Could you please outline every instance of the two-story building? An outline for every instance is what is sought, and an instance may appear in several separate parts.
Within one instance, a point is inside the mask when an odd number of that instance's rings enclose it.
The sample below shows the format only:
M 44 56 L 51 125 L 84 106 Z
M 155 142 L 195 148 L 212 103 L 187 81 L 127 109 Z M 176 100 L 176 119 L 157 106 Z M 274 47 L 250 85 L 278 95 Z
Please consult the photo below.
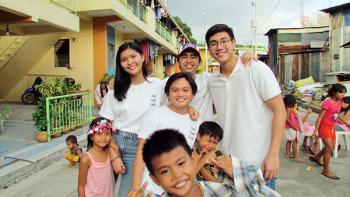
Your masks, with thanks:
M 25 89 L 31 86 L 37 76 L 44 78 L 55 76 L 70 77 L 81 83 L 84 89 L 93 90 L 105 73 L 115 74 L 115 54 L 121 44 L 127 42 L 135 42 L 139 44 L 143 51 L 149 74 L 160 78 L 164 77 L 165 72 L 170 74 L 176 71 L 174 66 L 179 45 L 188 40 L 179 26 L 173 19 L 170 13 L 160 0 L 145 1 L 133 0 L 35 0 L 28 1 L 15 0 L 0 0 L 0 100 L 11 101 L 20 101 L 21 96 Z

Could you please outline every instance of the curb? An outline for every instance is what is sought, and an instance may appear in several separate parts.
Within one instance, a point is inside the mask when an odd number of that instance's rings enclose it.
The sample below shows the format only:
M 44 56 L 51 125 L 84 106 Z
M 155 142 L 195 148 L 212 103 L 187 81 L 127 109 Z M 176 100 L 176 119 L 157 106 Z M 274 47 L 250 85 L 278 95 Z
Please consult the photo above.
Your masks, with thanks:
M 21 161 L 23 160 L 18 160 L 4 167 L 0 168 L 0 189 L 6 188 L 10 185 L 16 183 L 25 178 L 43 169 L 59 159 L 63 158 L 65 152 L 67 152 L 67 148 L 65 142 L 65 136 L 69 136 L 65 135 L 59 138 L 61 138 L 58 144 L 45 150 L 44 149 L 49 143 L 36 144 L 24 150 L 17 151 L 17 155 L 20 155 L 26 152 L 30 152 L 39 148 L 43 148 L 41 152 L 37 152 L 33 155 L 29 157 L 21 157 L 33 162 Z M 76 135 L 79 145 L 86 144 L 87 139 L 86 134 L 87 127 L 85 125 L 84 127 L 77 129 L 76 132 L 70 133 Z M 16 155 L 16 153 L 12 153 L 11 155 Z

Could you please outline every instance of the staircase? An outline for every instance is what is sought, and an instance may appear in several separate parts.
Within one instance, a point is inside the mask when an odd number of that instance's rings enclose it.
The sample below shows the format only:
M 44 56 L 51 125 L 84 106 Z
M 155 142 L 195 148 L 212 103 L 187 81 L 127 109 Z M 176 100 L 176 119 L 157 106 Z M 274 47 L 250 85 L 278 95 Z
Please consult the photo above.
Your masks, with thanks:
M 21 84 L 20 82 L 27 77 L 28 72 L 39 62 L 48 51 L 52 49 L 55 44 L 59 40 L 62 35 L 61 33 L 57 33 L 53 34 L 35 35 L 21 37 L 23 36 L 6 36 L 6 39 L 12 39 L 5 42 L 8 44 L 2 44 L 0 48 L 1 55 L 0 58 L 0 100 L 6 100 L 8 95 L 13 90 L 18 90 L 19 86 L 21 90 L 18 92 L 13 93 L 17 95 L 19 101 L 20 101 L 20 97 L 27 85 L 25 84 Z M 0 37 L 0 43 L 5 43 L 4 37 Z
M 11 58 L 23 45 L 27 40 L 30 37 L 28 36 L 1 36 L 0 39 L 0 70 L 2 69 Z

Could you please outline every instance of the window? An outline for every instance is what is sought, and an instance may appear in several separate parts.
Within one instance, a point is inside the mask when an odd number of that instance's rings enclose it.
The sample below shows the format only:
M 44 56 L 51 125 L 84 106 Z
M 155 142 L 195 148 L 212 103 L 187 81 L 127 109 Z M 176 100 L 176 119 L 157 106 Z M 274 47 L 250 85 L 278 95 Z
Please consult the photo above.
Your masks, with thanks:
M 344 16 L 344 26 L 350 26 L 350 9 L 348 9 L 344 10 L 344 14 L 343 12 Z
M 69 39 L 60 39 L 54 46 L 55 63 L 55 67 L 69 67 L 70 65 L 69 58 L 70 60 L 69 53 Z

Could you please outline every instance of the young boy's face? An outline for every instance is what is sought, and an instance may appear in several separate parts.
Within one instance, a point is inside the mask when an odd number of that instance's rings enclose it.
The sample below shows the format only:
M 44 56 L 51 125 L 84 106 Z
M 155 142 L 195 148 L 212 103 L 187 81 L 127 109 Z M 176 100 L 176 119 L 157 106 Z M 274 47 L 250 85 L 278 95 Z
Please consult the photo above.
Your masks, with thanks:
M 216 150 L 217 146 L 220 140 L 218 138 L 208 135 L 204 135 L 200 136 L 198 132 L 197 136 L 197 140 L 199 147 L 201 151 L 201 152 L 205 153 L 209 152 L 213 150 Z
M 75 148 L 75 144 L 74 143 L 70 141 L 66 141 L 67 148 L 70 149 L 70 150 Z
M 152 165 L 154 169 L 154 175 L 150 175 L 155 183 L 156 183 L 173 196 L 186 196 L 192 193 L 194 189 L 195 185 L 194 178 L 195 180 L 195 168 L 193 163 L 190 157 L 183 147 L 179 146 L 169 152 L 161 154 L 162 155 L 152 158 Z

